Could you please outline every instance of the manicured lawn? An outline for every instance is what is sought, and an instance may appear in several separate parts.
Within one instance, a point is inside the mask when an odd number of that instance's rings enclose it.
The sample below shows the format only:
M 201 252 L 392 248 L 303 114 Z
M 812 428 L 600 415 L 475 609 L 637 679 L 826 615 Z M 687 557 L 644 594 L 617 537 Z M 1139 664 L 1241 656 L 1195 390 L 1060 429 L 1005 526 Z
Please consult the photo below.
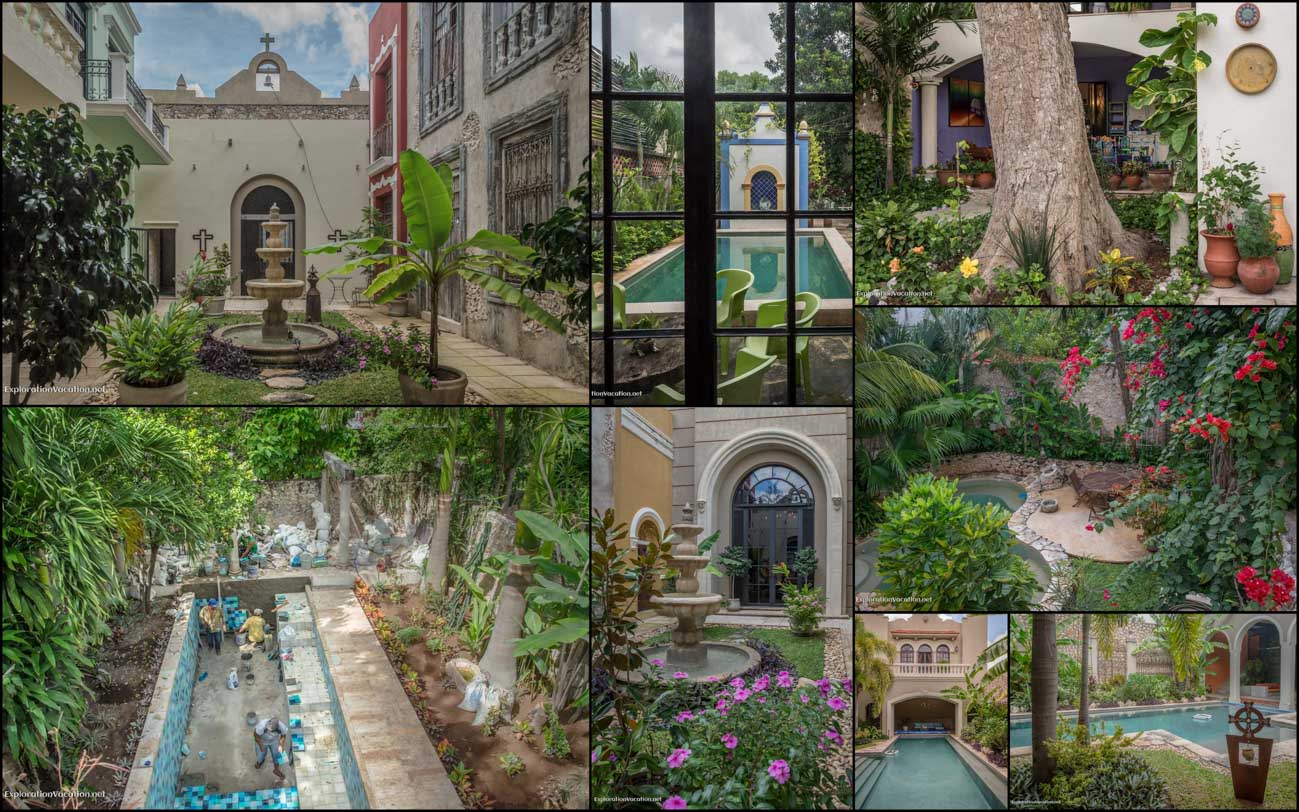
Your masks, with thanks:
M 403 403 L 396 372 L 390 368 L 381 366 L 374 369 L 352 373 L 298 390 L 315 396 L 315 402 L 324 405 L 336 404 L 399 405 Z M 195 369 L 189 372 L 187 401 L 189 405 L 240 404 L 257 403 L 261 397 L 273 391 L 258 380 L 233 379 Z
M 738 635 L 751 637 L 775 646 L 783 656 L 796 666 L 799 676 L 815 680 L 824 677 L 824 640 L 821 636 L 803 637 L 796 636 L 786 629 L 752 628 L 741 629 L 723 626 L 709 626 L 704 629 L 704 639 L 716 641 L 726 640 Z M 669 633 L 662 633 L 647 640 L 645 645 L 660 645 L 669 642 Z
M 1166 781 L 1174 807 L 1181 809 L 1244 809 L 1251 808 L 1296 809 L 1296 763 L 1272 761 L 1269 771 L 1265 801 L 1261 807 L 1235 798 L 1230 777 L 1204 767 L 1185 757 L 1169 751 L 1157 750 L 1143 750 L 1139 752 Z

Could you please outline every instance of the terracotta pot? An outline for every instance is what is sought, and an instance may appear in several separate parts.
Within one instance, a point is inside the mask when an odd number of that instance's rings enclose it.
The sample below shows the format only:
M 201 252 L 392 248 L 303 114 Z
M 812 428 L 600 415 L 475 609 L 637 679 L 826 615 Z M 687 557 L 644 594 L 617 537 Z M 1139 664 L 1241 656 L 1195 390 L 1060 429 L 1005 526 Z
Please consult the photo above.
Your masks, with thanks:
M 995 181 L 994 174 L 989 172 L 982 172 L 977 174 L 975 181 L 975 183 L 979 189 L 988 189 L 993 187 Z
M 1122 182 L 1121 175 L 1115 174 L 1108 177 L 1108 183 L 1110 190 L 1118 190 Z
M 1278 265 L 1274 256 L 1256 258 L 1243 258 L 1238 262 L 1237 273 L 1242 285 L 1249 291 L 1256 294 L 1264 294 L 1270 291 L 1276 285 L 1280 272 Z
M 129 406 L 155 406 L 182 405 L 186 404 L 187 388 L 187 380 L 183 379 L 179 382 L 170 386 L 156 387 L 142 387 L 131 385 L 120 379 L 118 383 L 119 393 L 118 405 Z
M 1206 249 L 1203 259 L 1203 265 L 1211 277 L 1211 286 L 1221 288 L 1234 287 L 1232 282 L 1240 256 L 1237 249 L 1234 235 L 1212 234 L 1201 229 L 1200 234 L 1206 239 Z
M 387 307 L 387 315 L 397 317 L 408 315 L 407 303 L 407 299 L 403 297 L 388 302 Z
M 1140 175 L 1129 175 L 1123 177 L 1123 183 L 1126 188 L 1134 191 L 1139 189 L 1143 180 Z
M 436 371 L 437 385 L 430 389 L 422 386 L 403 373 L 399 373 L 399 380 L 404 402 L 409 405 L 463 405 L 467 383 L 467 376 L 461 371 L 448 367 L 438 367 Z
M 1284 201 L 1285 195 L 1280 193 L 1272 193 L 1268 195 L 1273 221 L 1273 229 L 1278 238 L 1278 247 L 1293 246 L 1293 235 L 1284 213 Z
M 937 181 L 939 185 L 945 188 L 954 183 L 958 177 L 958 173 L 954 170 L 946 170 L 940 169 L 937 173 Z
M 1170 188 L 1171 180 L 1171 172 L 1167 170 L 1150 170 L 1147 175 L 1150 181 L 1151 188 L 1157 192 L 1165 192 Z

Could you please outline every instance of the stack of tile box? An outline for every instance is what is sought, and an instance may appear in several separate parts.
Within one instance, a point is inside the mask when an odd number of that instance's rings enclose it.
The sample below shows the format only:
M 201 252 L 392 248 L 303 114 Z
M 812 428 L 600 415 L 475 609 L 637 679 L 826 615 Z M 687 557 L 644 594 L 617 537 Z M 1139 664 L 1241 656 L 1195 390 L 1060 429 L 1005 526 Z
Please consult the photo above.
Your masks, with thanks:
M 325 674 L 320 662 L 314 619 L 304 593 L 276 595 L 277 605 L 287 605 L 277 614 L 281 630 L 286 622 L 294 628 L 292 648 L 287 650 L 281 642 L 281 660 L 285 686 L 293 713 L 292 719 L 300 721 L 300 726 L 291 723 L 296 777 L 301 802 L 304 808 L 321 809 L 351 809 L 340 763 L 338 739 Z M 287 652 L 292 654 L 288 659 L 282 656 Z
M 204 784 L 184 788 L 175 800 L 175 808 L 185 810 L 253 810 L 300 809 L 298 791 L 295 787 L 288 787 L 237 792 L 224 794 L 206 793 Z

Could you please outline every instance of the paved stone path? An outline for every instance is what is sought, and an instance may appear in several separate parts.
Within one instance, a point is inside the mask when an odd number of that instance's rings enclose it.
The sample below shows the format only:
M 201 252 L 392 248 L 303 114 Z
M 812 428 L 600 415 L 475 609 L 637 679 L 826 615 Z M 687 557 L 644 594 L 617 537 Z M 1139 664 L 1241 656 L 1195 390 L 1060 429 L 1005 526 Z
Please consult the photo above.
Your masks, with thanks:
M 369 807 L 399 809 L 461 809 L 460 799 L 361 608 L 350 588 L 310 589 L 309 600 L 317 622 L 318 632 L 342 715 L 345 720 Z
M 316 628 L 305 592 L 277 595 L 277 603 L 282 598 L 288 604 L 276 621 L 282 625 L 292 625 L 295 633 L 290 654 L 284 655 L 283 668 L 284 687 L 290 698 L 289 713 L 292 734 L 303 738 L 305 749 L 294 754 L 299 799 L 302 809 L 351 809 L 342 768 L 337 724 L 317 647 Z M 293 704 L 293 696 L 298 697 L 298 704 Z
M 1209 288 L 1197 298 L 1196 304 L 1201 305 L 1269 306 L 1274 305 L 1285 305 L 1294 306 L 1296 302 L 1296 281 L 1293 277 L 1290 282 L 1284 285 L 1278 285 L 1266 294 L 1253 294 L 1246 290 L 1237 282 L 1230 288 Z

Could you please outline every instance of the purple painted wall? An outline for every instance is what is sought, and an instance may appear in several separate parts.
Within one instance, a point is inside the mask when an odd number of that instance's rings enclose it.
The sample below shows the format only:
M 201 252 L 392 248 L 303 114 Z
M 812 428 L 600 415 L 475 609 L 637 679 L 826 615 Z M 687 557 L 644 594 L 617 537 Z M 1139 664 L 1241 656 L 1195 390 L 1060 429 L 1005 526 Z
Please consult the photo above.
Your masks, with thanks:
M 1108 101 L 1126 101 L 1132 92 L 1124 80 L 1128 71 L 1141 58 L 1135 55 L 1127 54 L 1121 57 L 1097 59 L 1075 59 L 1075 66 L 1079 82 L 1107 82 Z M 991 145 L 989 127 L 949 127 L 949 84 L 945 79 L 938 89 L 938 160 L 940 164 L 956 155 L 956 143 L 963 139 L 972 145 L 983 147 Z M 918 89 L 912 93 L 913 170 L 920 168 L 920 98 Z M 980 59 L 951 72 L 950 77 L 983 80 L 983 65 Z

